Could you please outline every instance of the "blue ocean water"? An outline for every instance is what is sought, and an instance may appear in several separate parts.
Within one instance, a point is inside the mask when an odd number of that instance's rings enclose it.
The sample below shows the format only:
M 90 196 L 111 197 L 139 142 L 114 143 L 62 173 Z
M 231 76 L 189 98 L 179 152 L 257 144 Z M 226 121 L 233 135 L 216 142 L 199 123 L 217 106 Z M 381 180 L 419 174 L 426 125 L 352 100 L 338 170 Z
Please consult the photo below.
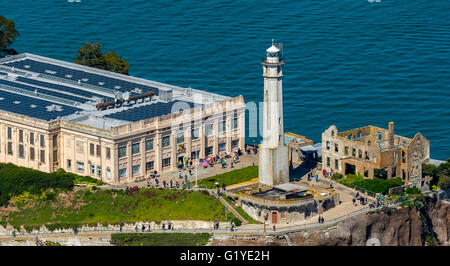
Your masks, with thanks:
M 44 1 L 22 0 L 0 0 L 0 14 L 14 21 L 20 34 L 13 46 L 20 52 L 27 52 L 73 62 L 77 49 L 85 42 L 102 42 L 104 51 L 115 51 L 131 64 L 130 74 L 147 79 L 234 96 L 243 95 L 246 101 L 261 102 L 263 85 L 261 60 L 272 39 L 283 42 L 285 62 L 283 83 L 284 95 L 285 130 L 304 135 L 316 142 L 320 140 L 322 131 L 334 123 L 341 131 L 370 124 L 387 128 L 388 121 L 394 121 L 396 133 L 409 137 L 420 131 L 431 141 L 431 158 L 445 159 L 450 156 L 450 3 L 446 0 L 404 0 L 373 2 L 366 0 L 301 0 L 258 1 L 248 0 L 222 1 L 204 0 L 200 1 L 134 0 L 123 1 L 101 0 L 52 0 Z

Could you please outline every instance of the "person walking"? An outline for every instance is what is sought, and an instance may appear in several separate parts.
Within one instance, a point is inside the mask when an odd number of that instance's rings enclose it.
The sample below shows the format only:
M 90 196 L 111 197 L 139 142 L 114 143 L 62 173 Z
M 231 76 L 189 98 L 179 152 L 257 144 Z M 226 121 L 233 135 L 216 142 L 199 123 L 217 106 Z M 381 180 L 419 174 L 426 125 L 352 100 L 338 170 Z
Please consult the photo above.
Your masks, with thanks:
M 121 233 L 123 230 L 123 228 L 121 224 L 119 230 Z
M 324 219 L 325 218 L 321 217 L 321 223 L 324 223 Z
M 162 230 L 165 231 L 165 223 L 162 223 Z
M 316 182 L 320 181 L 319 180 L 319 178 L 317 174 L 315 177 Z
M 277 225 L 273 224 L 273 229 L 274 233 L 276 230 L 276 226 Z

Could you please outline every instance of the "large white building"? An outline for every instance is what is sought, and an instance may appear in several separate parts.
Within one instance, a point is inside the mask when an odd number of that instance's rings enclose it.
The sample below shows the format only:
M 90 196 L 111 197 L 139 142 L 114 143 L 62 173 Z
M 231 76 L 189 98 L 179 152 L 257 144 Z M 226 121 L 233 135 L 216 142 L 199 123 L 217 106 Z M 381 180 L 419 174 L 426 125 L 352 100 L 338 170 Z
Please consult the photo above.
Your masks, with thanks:
M 18 55 L 0 59 L 0 163 L 11 163 L 48 172 L 54 171 L 60 168 L 73 173 L 95 177 L 109 183 L 124 183 L 147 176 L 150 171 L 166 172 L 176 170 L 179 162 L 184 157 L 196 159 L 245 147 L 245 104 L 242 96 L 232 98 L 189 88 L 184 88 L 65 62 L 35 55 L 25 53 Z

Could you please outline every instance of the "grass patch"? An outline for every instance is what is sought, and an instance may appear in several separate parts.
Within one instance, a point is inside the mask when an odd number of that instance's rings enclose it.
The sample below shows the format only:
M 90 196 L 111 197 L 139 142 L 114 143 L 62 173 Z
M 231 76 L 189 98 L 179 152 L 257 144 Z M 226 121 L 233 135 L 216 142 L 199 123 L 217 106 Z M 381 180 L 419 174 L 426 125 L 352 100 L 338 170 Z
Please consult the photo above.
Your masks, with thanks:
M 350 174 L 343 178 L 342 175 L 337 175 L 333 176 L 333 179 L 344 185 L 351 187 L 358 187 L 371 192 L 376 193 L 381 193 L 386 194 L 390 188 L 399 186 L 403 185 L 403 181 L 399 178 L 385 179 L 376 178 L 372 179 L 364 179 L 364 177 L 360 175 L 354 175 Z
M 233 206 L 236 211 L 246 220 L 247 220 L 248 223 L 253 224 L 261 224 L 261 222 L 257 221 L 254 219 L 240 207 L 234 205 L 234 202 L 227 197 L 228 196 L 223 195 L 222 196 L 229 204 Z
M 10 164 L 0 164 L 0 206 L 7 205 L 9 200 L 13 197 L 19 196 L 27 192 L 30 196 L 37 195 L 42 195 L 42 193 L 52 191 L 68 191 L 73 189 L 75 183 L 79 183 L 95 185 L 100 185 L 107 184 L 96 179 L 86 176 L 81 176 L 71 173 L 66 172 L 62 169 L 51 173 L 48 173 L 24 167 L 20 167 L 9 163 Z M 52 196 L 51 194 L 47 194 L 48 196 Z
M 198 185 L 201 187 L 213 188 L 212 189 L 216 188 L 216 182 L 218 182 L 221 187 L 223 183 L 227 186 L 243 182 L 249 181 L 254 178 L 258 176 L 258 166 L 250 166 L 248 167 L 239 169 L 228 172 L 211 177 L 203 179 L 198 181 Z
M 17 228 L 23 225 L 27 231 L 40 228 L 41 224 L 52 230 L 59 228 L 76 228 L 83 225 L 110 224 L 118 224 L 140 222 L 159 222 L 163 220 L 182 220 L 225 221 L 224 206 L 219 200 L 205 191 L 192 191 L 170 190 L 151 188 L 143 188 L 127 193 L 123 191 L 105 190 L 98 191 L 80 190 L 71 194 L 71 199 L 67 200 L 67 193 L 61 193 L 56 201 L 41 201 L 29 202 L 24 206 L 19 207 L 19 211 L 10 213 L 7 222 Z M 228 213 L 228 220 L 235 218 Z M 61 200 L 60 196 L 66 196 L 66 200 Z
M 111 234 L 111 244 L 115 246 L 203 246 L 207 244 L 211 235 L 208 233 L 194 233 L 196 234 L 188 233 L 152 233 L 148 234 L 130 233 L 125 233 L 121 234 Z

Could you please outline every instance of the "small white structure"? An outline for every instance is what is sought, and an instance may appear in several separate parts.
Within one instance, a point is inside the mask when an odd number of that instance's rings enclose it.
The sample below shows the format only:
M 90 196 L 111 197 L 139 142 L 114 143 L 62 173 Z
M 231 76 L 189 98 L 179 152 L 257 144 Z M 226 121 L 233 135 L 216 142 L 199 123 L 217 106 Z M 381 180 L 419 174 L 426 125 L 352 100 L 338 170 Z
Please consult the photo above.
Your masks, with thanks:
M 263 140 L 260 148 L 259 159 L 259 181 L 263 184 L 271 186 L 289 182 L 288 149 L 284 142 L 283 113 L 282 82 L 282 66 L 284 62 L 281 55 L 281 49 L 272 42 L 272 46 L 266 50 L 267 54 L 267 58 L 262 63 L 263 67 L 264 85 L 263 130 Z

